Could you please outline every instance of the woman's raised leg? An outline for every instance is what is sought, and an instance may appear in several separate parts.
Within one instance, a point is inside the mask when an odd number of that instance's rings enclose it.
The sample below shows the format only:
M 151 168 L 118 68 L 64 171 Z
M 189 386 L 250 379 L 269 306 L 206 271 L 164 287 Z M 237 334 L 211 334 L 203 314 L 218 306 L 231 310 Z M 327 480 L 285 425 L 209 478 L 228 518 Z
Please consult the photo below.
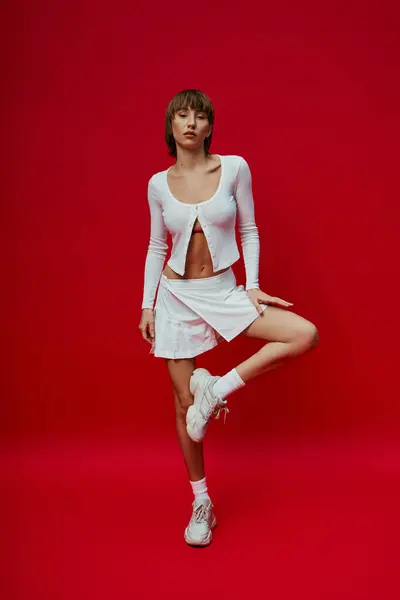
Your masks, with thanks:
M 243 336 L 264 340 L 268 342 L 257 352 L 236 367 L 237 372 L 244 382 L 265 372 L 283 365 L 286 361 L 311 350 L 318 344 L 319 334 L 315 325 L 306 319 L 291 311 L 276 307 L 270 305 L 251 325 L 242 332 Z
M 226 400 L 228 396 L 245 385 L 247 381 L 269 370 L 274 369 L 284 364 L 287 360 L 309 351 L 317 345 L 319 338 L 318 330 L 314 324 L 293 312 L 270 305 L 255 321 L 243 331 L 241 335 L 268 341 L 261 349 L 246 360 L 215 381 L 210 373 L 204 369 L 195 370 L 192 380 L 195 384 L 195 394 L 193 411 L 197 417 L 195 429 L 193 435 L 191 429 L 189 432 L 195 442 L 203 439 L 206 431 L 208 421 L 214 413 L 218 414 L 222 406 L 221 402 Z M 205 406 L 205 413 L 201 410 Z

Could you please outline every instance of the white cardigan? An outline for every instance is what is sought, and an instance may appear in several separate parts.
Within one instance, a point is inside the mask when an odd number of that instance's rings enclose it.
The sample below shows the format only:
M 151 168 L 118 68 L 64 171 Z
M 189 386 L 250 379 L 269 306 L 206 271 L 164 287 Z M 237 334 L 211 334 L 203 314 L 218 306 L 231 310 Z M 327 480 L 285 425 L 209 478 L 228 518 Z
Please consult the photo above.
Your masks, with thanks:
M 145 265 L 143 302 L 141 308 L 153 308 L 156 292 L 163 268 L 168 247 L 166 242 L 169 231 L 172 238 L 172 250 L 168 264 L 172 270 L 183 276 L 185 271 L 186 257 L 193 226 L 197 218 L 201 225 L 209 247 L 214 273 L 230 266 L 240 258 L 235 235 L 235 224 L 237 215 L 246 275 L 246 290 L 259 287 L 258 279 L 259 261 L 259 234 L 255 221 L 250 168 L 247 163 L 241 156 L 219 156 L 221 163 L 221 172 L 219 185 L 214 195 L 206 201 L 196 204 L 183 203 L 174 197 L 167 182 L 167 169 L 152 176 L 148 184 L 148 198 L 151 220 L 150 238 Z

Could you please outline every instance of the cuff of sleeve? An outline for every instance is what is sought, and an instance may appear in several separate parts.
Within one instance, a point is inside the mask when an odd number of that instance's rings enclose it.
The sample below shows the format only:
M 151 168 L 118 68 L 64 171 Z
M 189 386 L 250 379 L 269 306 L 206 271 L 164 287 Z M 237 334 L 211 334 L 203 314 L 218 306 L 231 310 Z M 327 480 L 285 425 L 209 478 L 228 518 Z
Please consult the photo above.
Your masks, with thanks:
M 250 290 L 251 289 L 259 289 L 259 283 L 257 282 L 248 282 L 250 283 L 246 283 L 246 288 L 245 286 L 246 291 Z
M 144 302 L 142 305 L 142 310 L 145 309 L 149 309 L 153 310 L 153 304 L 151 304 Z

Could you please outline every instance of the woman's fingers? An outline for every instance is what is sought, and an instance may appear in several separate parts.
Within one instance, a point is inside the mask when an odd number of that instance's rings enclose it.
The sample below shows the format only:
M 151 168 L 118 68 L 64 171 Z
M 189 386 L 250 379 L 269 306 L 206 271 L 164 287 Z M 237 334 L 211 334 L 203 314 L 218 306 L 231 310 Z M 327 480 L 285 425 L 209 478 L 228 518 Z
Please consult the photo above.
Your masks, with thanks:
M 154 321 L 149 321 L 139 326 L 143 339 L 149 343 L 151 343 L 154 338 Z
M 275 303 L 276 303 L 283 306 L 290 306 L 294 304 L 289 302 L 288 302 L 280 298 L 275 297 L 274 299 Z
M 255 303 L 254 301 L 254 306 L 255 306 L 259 314 L 262 314 L 263 313 L 262 306 L 261 308 L 260 303 L 256 301 Z
M 148 342 L 149 342 L 149 339 L 147 329 L 147 325 L 145 328 L 141 330 L 143 339 Z
M 275 304 L 286 307 L 291 306 L 293 306 L 293 303 L 288 302 L 278 297 L 264 296 L 266 297 L 259 298 L 259 302 L 266 304 Z

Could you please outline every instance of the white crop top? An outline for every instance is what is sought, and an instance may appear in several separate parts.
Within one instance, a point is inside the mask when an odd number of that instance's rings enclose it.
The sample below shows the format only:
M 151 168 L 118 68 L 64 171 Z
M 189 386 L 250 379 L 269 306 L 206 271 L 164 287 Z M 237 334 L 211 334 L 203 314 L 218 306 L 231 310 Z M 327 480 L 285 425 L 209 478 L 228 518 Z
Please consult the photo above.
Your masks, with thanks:
M 173 196 L 167 181 L 167 169 L 152 176 L 148 184 L 148 199 L 151 220 L 150 239 L 145 263 L 144 288 L 142 308 L 153 308 L 156 292 L 163 268 L 168 247 L 166 242 L 169 231 L 172 238 L 172 249 L 168 264 L 171 269 L 183 277 L 185 271 L 186 257 L 194 223 L 198 219 L 208 244 L 214 272 L 227 268 L 240 258 L 235 235 L 235 224 L 237 215 L 246 275 L 246 290 L 259 287 L 258 279 L 259 259 L 259 234 L 255 221 L 250 168 L 247 163 L 241 156 L 219 156 L 221 163 L 220 181 L 216 191 L 210 199 L 197 204 L 190 204 L 179 201 Z

